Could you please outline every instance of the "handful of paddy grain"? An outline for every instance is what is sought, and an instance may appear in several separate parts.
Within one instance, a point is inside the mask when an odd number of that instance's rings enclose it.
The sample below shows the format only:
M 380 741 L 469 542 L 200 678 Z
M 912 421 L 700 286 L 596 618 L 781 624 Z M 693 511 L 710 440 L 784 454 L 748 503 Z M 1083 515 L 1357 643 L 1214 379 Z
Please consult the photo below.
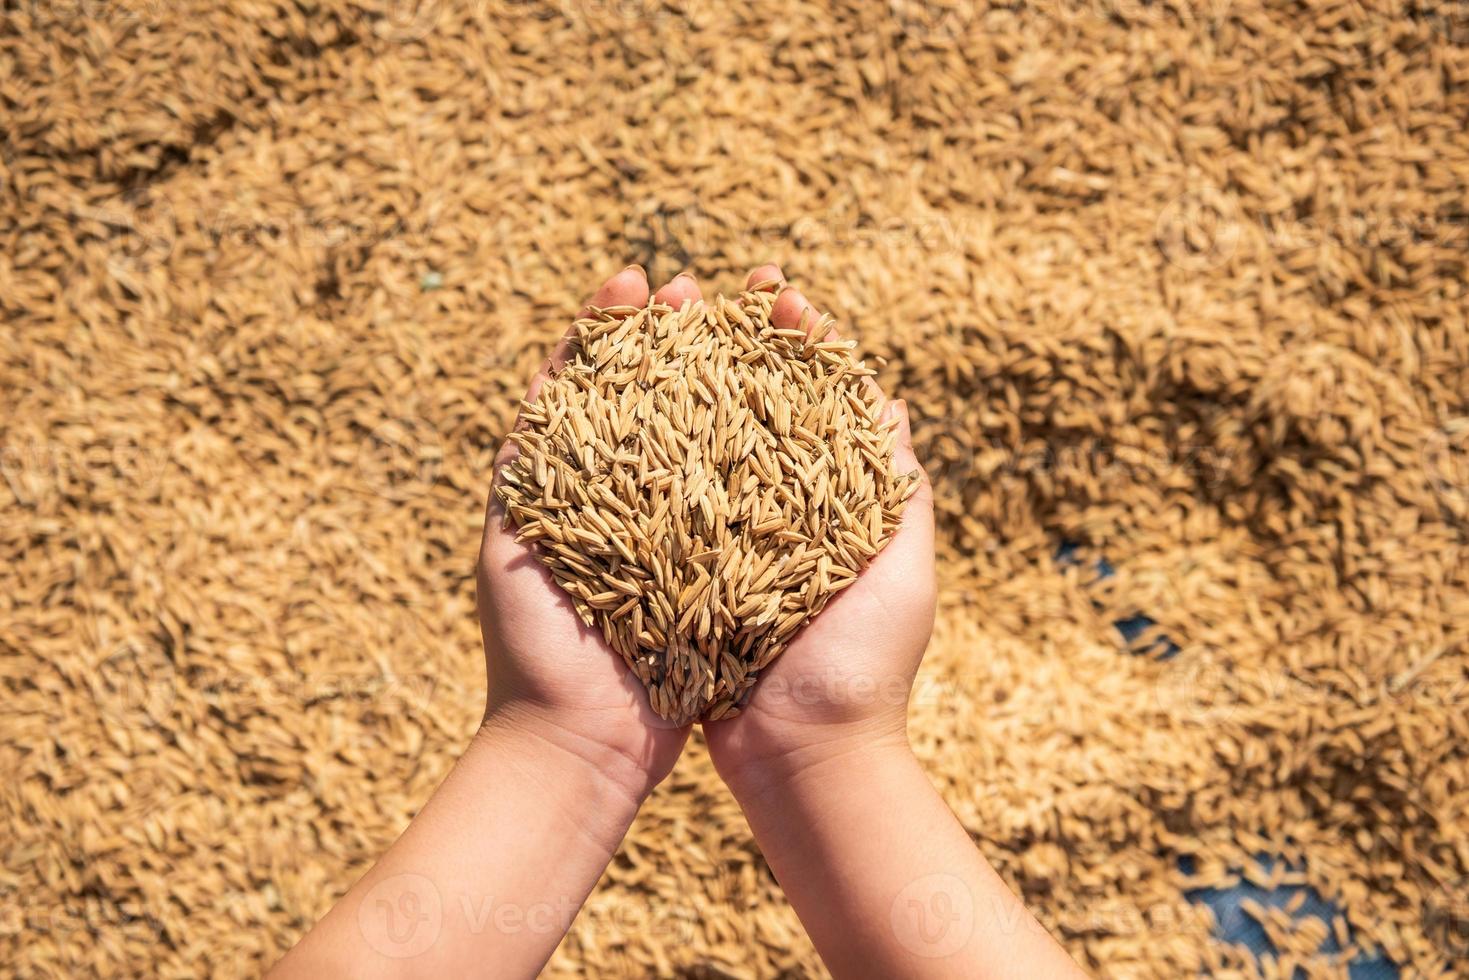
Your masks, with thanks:
M 503 469 L 497 491 L 520 541 L 536 542 L 538 556 L 589 627 L 596 626 L 647 689 L 653 710 L 678 724 L 736 714 L 761 673 L 832 597 L 851 583 L 894 535 L 917 478 L 892 472 L 896 422 L 879 422 L 881 396 L 867 379 L 873 372 L 854 358 L 855 342 L 833 338 L 825 317 L 811 329 L 779 329 L 770 322 L 774 293 L 754 291 L 673 308 L 664 305 L 596 310 L 574 324 L 566 363 L 523 409 L 520 426 L 510 437 L 519 451 Z

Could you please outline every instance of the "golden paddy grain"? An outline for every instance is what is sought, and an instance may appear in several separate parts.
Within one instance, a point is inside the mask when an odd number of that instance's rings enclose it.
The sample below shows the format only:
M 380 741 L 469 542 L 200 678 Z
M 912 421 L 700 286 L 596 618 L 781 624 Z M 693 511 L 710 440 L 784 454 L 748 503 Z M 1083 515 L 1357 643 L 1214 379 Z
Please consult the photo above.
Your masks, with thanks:
M 762 671 L 829 599 L 851 584 L 893 535 L 918 475 L 892 472 L 897 420 L 880 422 L 881 396 L 868 380 L 874 372 L 853 358 L 854 342 L 836 338 L 827 317 L 782 330 L 769 321 L 776 294 L 765 290 L 672 307 L 597 310 L 574 325 L 567 360 L 523 408 L 520 427 L 510 437 L 518 452 L 500 474 L 499 496 L 518 540 L 536 543 L 538 555 L 588 626 L 596 625 L 647 689 L 654 711 L 679 724 L 736 714 Z
M 596 282 L 635 261 L 659 283 L 689 266 L 712 296 L 772 260 L 862 343 L 885 391 L 906 399 L 938 514 L 940 611 L 910 711 L 914 749 L 978 847 L 1086 968 L 1117 978 L 1259 974 L 1252 956 L 1220 939 L 1188 889 L 1242 878 L 1268 853 L 1342 909 L 1343 949 L 1379 950 L 1422 976 L 1461 972 L 1469 874 L 1469 334 L 1464 201 L 1469 188 L 1469 50 L 1453 4 L 1052 1 L 1012 4 L 820 2 L 670 3 L 127 0 L 8 4 L 0 29 L 0 829 L 0 960 L 23 976 L 257 974 L 302 934 L 393 840 L 453 762 L 484 709 L 472 568 L 496 451 L 534 372 Z M 550 966 L 550 976 L 821 976 L 821 965 L 697 740 L 649 802 Z M 1316 975 L 1341 975 L 1347 957 L 1277 929 L 1285 954 Z M 1113 624 L 1146 613 L 1156 623 L 1130 643 Z

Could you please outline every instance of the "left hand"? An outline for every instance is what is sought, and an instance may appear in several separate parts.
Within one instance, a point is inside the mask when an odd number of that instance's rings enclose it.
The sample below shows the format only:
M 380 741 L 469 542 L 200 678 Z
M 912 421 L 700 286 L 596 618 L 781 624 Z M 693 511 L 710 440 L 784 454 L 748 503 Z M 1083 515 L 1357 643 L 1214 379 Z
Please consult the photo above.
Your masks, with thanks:
M 691 728 L 675 726 L 652 711 L 642 685 L 596 629 L 584 625 L 567 597 L 540 562 L 532 544 L 516 542 L 514 528 L 505 526 L 503 506 L 491 491 L 477 571 L 478 606 L 487 663 L 488 688 L 485 722 L 522 729 L 592 762 L 642 798 L 672 770 Z M 588 305 L 598 307 L 647 305 L 650 289 L 644 270 L 633 265 L 605 281 Z M 658 290 L 655 300 L 677 307 L 686 299 L 699 301 L 701 294 L 692 277 L 680 276 Z M 568 343 L 564 338 L 532 381 L 525 401 L 534 401 L 544 381 L 566 362 Z M 495 477 L 517 450 L 507 441 L 495 460 Z

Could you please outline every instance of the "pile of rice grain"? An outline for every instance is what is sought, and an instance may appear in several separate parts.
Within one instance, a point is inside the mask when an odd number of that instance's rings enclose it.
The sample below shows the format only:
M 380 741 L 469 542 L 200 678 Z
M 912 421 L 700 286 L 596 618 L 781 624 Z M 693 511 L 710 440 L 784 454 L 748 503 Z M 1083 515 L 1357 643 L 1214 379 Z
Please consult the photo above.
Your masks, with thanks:
M 774 260 L 862 340 L 885 390 L 904 395 L 937 513 L 938 618 L 910 708 L 914 750 L 979 849 L 1087 970 L 1108 978 L 1291 975 L 1286 949 L 1268 965 L 1223 935 L 1193 896 L 1246 877 L 1264 855 L 1340 909 L 1344 939 L 1290 952 L 1308 976 L 1341 976 L 1358 954 L 1380 953 L 1416 977 L 1463 973 L 1469 952 L 1469 397 L 1469 39 L 1452 5 L 1362 0 L 983 3 L 810 0 L 446 3 L 387 0 L 8 3 L 0 31 L 0 653 L 0 957 L 19 976 L 260 976 L 392 843 L 451 768 L 485 709 L 473 566 L 496 455 L 530 379 L 594 284 L 633 261 L 660 284 L 684 268 L 731 296 L 744 270 Z M 674 772 L 651 796 L 546 972 L 553 977 L 822 977 L 824 969 L 696 732 Z
M 597 310 L 574 325 L 569 362 L 542 386 L 511 438 L 520 452 L 503 469 L 498 493 L 520 540 L 538 542 L 538 555 L 589 626 L 595 625 L 648 689 L 653 710 L 680 724 L 736 714 L 760 674 L 808 620 L 859 574 L 892 537 L 916 478 L 891 471 L 896 422 L 879 422 L 882 396 L 870 379 L 872 370 L 853 359 L 854 341 L 837 339 L 824 316 L 817 324 L 781 329 L 770 323 L 775 293 L 750 290 L 735 300 Z

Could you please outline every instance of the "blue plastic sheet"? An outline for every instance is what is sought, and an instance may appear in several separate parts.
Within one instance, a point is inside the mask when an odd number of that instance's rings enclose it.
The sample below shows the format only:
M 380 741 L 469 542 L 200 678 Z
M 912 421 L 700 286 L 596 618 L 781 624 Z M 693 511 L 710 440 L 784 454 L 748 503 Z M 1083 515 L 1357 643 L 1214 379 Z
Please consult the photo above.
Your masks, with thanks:
M 1250 898 L 1262 905 L 1284 908 L 1302 891 L 1306 895 L 1293 917 L 1297 919 L 1313 915 L 1330 925 L 1339 912 L 1338 908 L 1310 887 L 1286 884 L 1270 890 L 1242 880 L 1239 884 L 1224 889 L 1202 888 L 1189 891 L 1185 895 L 1192 901 L 1209 907 L 1214 913 L 1217 935 L 1223 941 L 1244 946 L 1257 956 L 1276 953 L 1263 928 L 1242 907 Z M 1359 955 L 1347 965 L 1352 980 L 1396 980 L 1400 973 L 1397 965 L 1380 955 L 1369 957 Z M 1129 648 L 1156 621 L 1139 612 L 1114 624 Z M 1139 652 L 1166 659 L 1177 654 L 1179 647 L 1164 637 Z M 1073 542 L 1062 542 L 1054 557 L 1058 564 L 1072 564 L 1079 561 L 1079 547 Z M 1098 579 L 1105 579 L 1115 574 L 1114 568 L 1104 557 L 1094 564 Z M 1334 934 L 1329 934 L 1321 948 L 1323 952 L 1339 952 L 1341 948 Z M 1256 859 L 1267 875 L 1274 865 L 1274 858 L 1260 854 Z M 1187 874 L 1192 872 L 1189 860 L 1183 857 L 1179 865 Z

